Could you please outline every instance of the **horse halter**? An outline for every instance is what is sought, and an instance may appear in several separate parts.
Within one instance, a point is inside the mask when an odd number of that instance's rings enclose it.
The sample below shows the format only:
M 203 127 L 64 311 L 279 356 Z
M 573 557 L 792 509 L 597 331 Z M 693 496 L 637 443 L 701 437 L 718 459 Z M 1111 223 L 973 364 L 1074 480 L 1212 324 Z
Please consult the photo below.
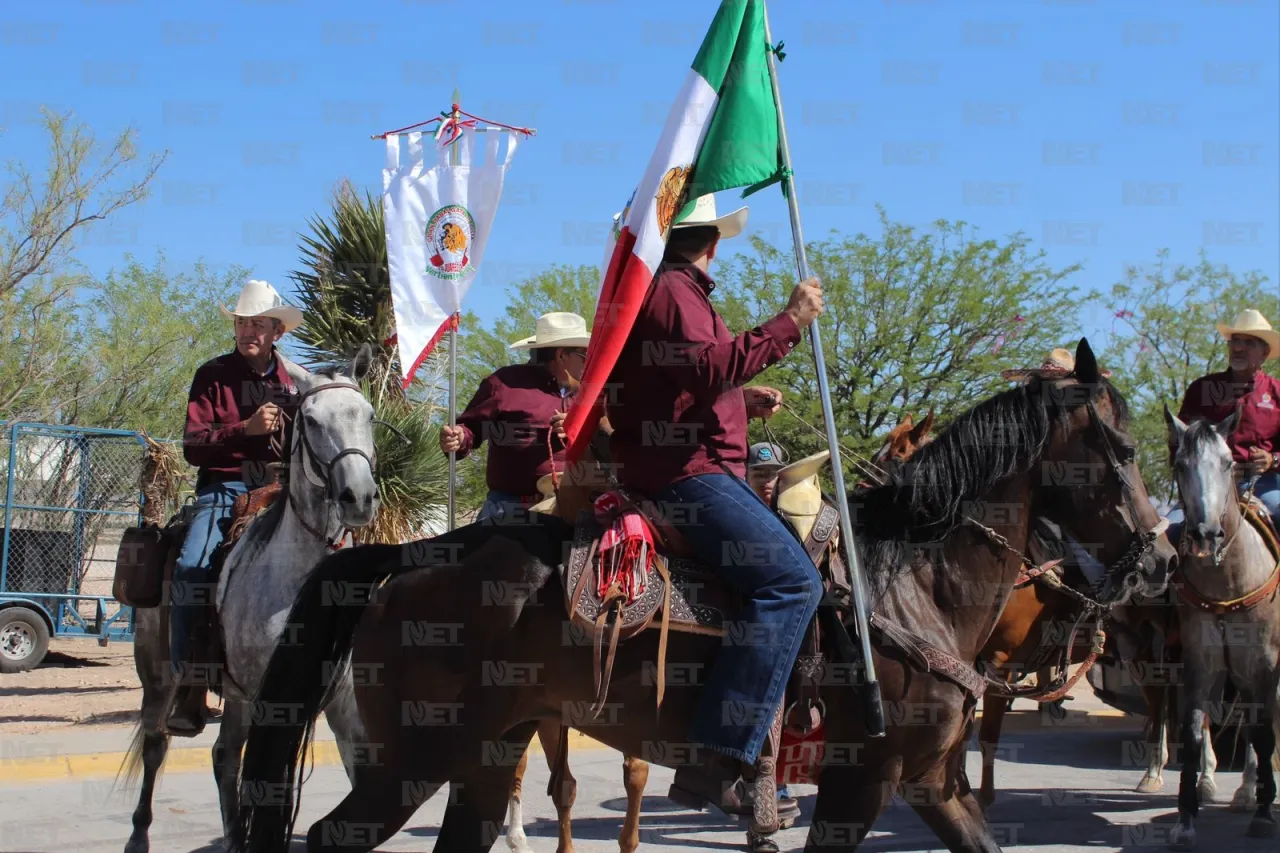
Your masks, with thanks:
M 340 460 L 349 455 L 357 455 L 365 459 L 369 466 L 371 475 L 376 471 L 376 446 L 372 456 L 358 448 L 350 447 L 342 450 L 327 462 L 323 462 L 311 443 L 306 428 L 306 418 L 296 419 L 294 444 L 301 443 L 303 451 L 300 463 L 304 475 L 312 485 L 324 490 L 326 504 L 334 502 L 337 498 L 333 493 L 333 469 Z M 307 521 L 297 505 L 292 487 L 287 490 L 289 503 L 302 526 L 319 540 L 326 542 L 327 550 L 336 550 L 350 529 L 341 526 L 333 539 L 317 530 Z M 297 410 L 300 414 L 303 402 L 313 395 L 326 390 L 345 389 L 360 392 L 359 386 L 340 382 L 328 382 L 309 388 L 297 398 Z M 388 428 L 404 441 L 409 441 L 397 428 L 376 418 L 374 423 L 378 423 Z M 319 466 L 318 473 L 312 473 L 312 462 Z
M 1139 505 L 1135 496 L 1137 490 L 1125 469 L 1126 464 L 1120 461 L 1093 402 L 1089 400 L 1086 404 L 1091 423 L 1101 443 L 1109 465 L 1121 483 L 1123 496 L 1128 510 L 1128 525 L 1130 529 L 1130 543 L 1125 552 L 1111 565 L 1106 568 L 1103 580 L 1120 574 L 1121 578 L 1119 589 L 1136 588 L 1141 579 L 1140 564 L 1152 550 L 1156 541 L 1168 526 L 1168 519 L 1160 519 L 1154 527 L 1146 531 L 1139 529 Z M 1114 602 L 1106 604 L 1109 609 Z

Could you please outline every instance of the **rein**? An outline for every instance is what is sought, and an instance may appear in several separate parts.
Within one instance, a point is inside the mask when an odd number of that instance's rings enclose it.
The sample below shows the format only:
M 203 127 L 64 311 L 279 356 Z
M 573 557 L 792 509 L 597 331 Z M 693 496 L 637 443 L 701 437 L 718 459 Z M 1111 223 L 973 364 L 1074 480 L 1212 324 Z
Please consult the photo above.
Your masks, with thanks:
M 1014 589 L 1037 582 L 1075 601 L 1079 607 L 1077 618 L 1061 654 L 1060 674 L 1049 685 L 1032 688 L 987 676 L 995 691 L 1012 698 L 1031 698 L 1041 702 L 1052 702 L 1067 694 L 1093 665 L 1105 646 L 1106 636 L 1102 626 L 1118 603 L 1122 591 L 1135 587 L 1140 580 L 1140 566 L 1169 522 L 1163 518 L 1150 530 L 1141 532 L 1137 526 L 1138 510 L 1134 487 L 1117 455 L 1097 413 L 1094 403 L 1091 399 L 1087 404 L 1091 424 L 1103 447 L 1108 463 L 1120 482 L 1129 514 L 1130 542 L 1124 553 L 1106 569 L 1096 585 L 1090 585 L 1086 593 L 1067 584 L 1056 570 L 1062 561 L 1055 560 L 1038 565 L 996 531 L 965 514 L 963 521 L 977 528 L 994 544 L 1014 554 L 1022 564 Z M 1090 653 L 1073 676 L 1067 677 L 1071 653 L 1081 626 L 1090 620 L 1094 625 Z M 1112 586 L 1109 596 L 1104 593 L 1106 582 L 1118 577 L 1120 582 Z

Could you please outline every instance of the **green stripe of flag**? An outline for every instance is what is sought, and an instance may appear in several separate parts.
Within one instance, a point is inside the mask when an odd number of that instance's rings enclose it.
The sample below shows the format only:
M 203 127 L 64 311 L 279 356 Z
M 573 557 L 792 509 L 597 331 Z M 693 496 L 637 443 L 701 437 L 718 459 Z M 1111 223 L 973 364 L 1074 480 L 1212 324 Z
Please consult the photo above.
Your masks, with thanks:
M 717 93 L 718 101 L 694 165 L 687 205 L 678 218 L 682 219 L 690 213 L 698 196 L 738 187 L 752 187 L 753 192 L 780 179 L 782 171 L 778 141 L 778 114 L 768 73 L 764 0 L 723 0 L 691 68 Z

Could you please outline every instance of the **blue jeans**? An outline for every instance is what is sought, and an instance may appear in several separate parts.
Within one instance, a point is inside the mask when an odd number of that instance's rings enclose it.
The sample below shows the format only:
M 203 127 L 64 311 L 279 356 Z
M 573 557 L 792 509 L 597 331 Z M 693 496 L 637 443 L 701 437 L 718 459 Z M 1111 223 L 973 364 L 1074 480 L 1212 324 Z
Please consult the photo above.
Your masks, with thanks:
M 757 760 L 783 696 L 806 630 L 823 596 L 823 586 L 816 569 L 797 538 L 742 480 L 727 474 L 706 474 L 680 480 L 653 495 L 668 521 L 680 530 L 700 561 L 745 596 L 739 622 L 726 624 L 727 632 L 698 701 L 690 737 L 709 748 L 752 765 Z
M 1272 516 L 1272 521 L 1280 528 L 1280 472 L 1270 472 L 1259 477 L 1254 486 L 1254 494 L 1264 505 Z M 1186 517 L 1180 501 L 1166 516 L 1171 523 L 1167 533 L 1170 543 L 1176 547 Z M 1238 488 L 1242 495 L 1246 481 L 1238 483 Z
M 180 553 L 175 563 L 171 592 L 170 633 L 171 664 L 175 672 L 182 663 L 189 662 L 192 626 L 201 606 L 213 603 L 216 590 L 208 583 L 211 556 L 226 534 L 222 522 L 229 517 L 236 497 L 249 491 L 245 483 L 236 481 L 209 485 L 197 492 L 196 508 Z
M 523 505 L 517 494 L 491 489 L 488 493 L 475 522 L 482 522 L 490 520 L 500 521 L 509 511 L 522 509 Z

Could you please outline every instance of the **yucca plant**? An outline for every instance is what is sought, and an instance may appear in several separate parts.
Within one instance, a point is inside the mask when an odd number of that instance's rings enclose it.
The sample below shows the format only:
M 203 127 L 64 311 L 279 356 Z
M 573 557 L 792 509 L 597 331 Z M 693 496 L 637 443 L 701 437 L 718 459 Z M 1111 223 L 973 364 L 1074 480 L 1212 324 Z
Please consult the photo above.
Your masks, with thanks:
M 303 345 L 301 359 L 313 369 L 346 363 L 364 342 L 371 345 L 375 353 L 372 367 L 362 384 L 378 419 L 392 425 L 404 438 L 382 425 L 375 428 L 376 474 L 382 503 L 372 525 L 359 533 L 358 542 L 401 543 L 440 530 L 447 503 L 448 461 L 438 448 L 438 427 L 433 422 L 439 400 L 446 391 L 443 368 L 448 351 L 439 349 L 421 366 L 407 394 L 401 387 L 397 348 L 390 340 L 394 326 L 381 201 L 367 193 L 363 202 L 346 181 L 335 192 L 330 220 L 314 217 L 307 221 L 312 233 L 301 237 L 300 251 L 304 269 L 291 274 L 306 321 L 295 334 Z

